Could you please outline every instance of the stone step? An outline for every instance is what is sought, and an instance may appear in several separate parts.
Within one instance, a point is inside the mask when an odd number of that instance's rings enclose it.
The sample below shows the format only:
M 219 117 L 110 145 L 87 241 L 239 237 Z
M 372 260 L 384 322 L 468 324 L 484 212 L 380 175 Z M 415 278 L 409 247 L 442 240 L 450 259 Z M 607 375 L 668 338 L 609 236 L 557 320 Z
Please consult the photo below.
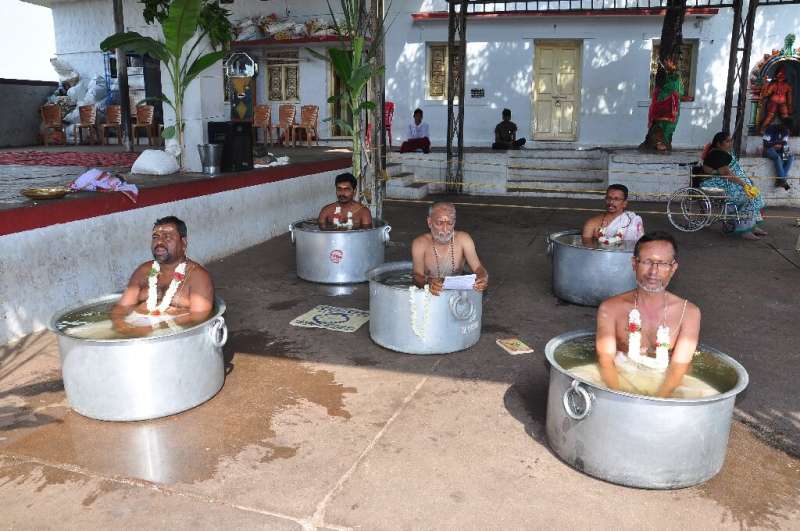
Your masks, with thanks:
M 608 175 L 607 169 L 571 169 L 549 170 L 519 170 L 521 169 L 513 170 L 509 168 L 508 173 L 508 182 L 528 181 L 531 180 L 536 181 L 543 180 L 566 181 L 580 181 L 605 180 Z
M 508 193 L 521 194 L 556 194 L 555 197 L 562 193 L 591 194 L 602 192 L 605 186 L 605 181 L 600 179 L 596 179 L 589 181 L 580 180 L 566 181 L 526 181 L 522 182 L 508 183 L 506 189 Z
M 522 159 L 575 159 L 598 160 L 605 160 L 608 154 L 603 150 L 588 150 L 568 149 L 526 148 L 521 150 L 510 152 L 509 157 L 510 164 L 514 161 Z
M 390 179 L 387 183 L 387 188 L 392 187 L 403 187 L 408 186 L 414 183 L 415 177 L 414 173 L 406 172 L 398 172 L 390 175 Z
M 389 187 L 387 185 L 386 196 L 393 199 L 421 199 L 428 195 L 429 191 L 428 184 L 415 182 L 407 186 Z
M 509 160 L 508 165 L 509 172 L 519 170 L 535 170 L 586 169 L 607 169 L 607 160 L 596 158 L 514 158 Z
M 391 162 L 387 162 L 386 167 L 387 174 L 391 177 L 393 177 L 399 173 L 403 173 L 403 166 L 401 163 Z

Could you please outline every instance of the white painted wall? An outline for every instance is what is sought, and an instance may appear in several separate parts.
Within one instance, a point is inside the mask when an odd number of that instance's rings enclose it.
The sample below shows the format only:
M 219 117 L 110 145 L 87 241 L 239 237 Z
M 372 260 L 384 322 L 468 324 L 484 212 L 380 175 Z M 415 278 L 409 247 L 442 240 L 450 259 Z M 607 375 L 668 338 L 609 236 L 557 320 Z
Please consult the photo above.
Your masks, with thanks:
M 522 135 L 531 137 L 531 87 L 533 80 L 534 43 L 536 39 L 577 39 L 583 41 L 582 88 L 578 143 L 600 145 L 637 145 L 644 137 L 649 98 L 648 83 L 652 39 L 660 38 L 662 18 L 654 16 L 582 17 L 547 16 L 486 20 L 470 19 L 468 26 L 468 55 L 467 88 L 485 88 L 486 98 L 466 100 L 465 137 L 466 145 L 488 145 L 502 108 L 509 107 Z M 392 3 L 391 24 L 386 43 L 386 99 L 395 102 L 394 144 L 401 142 L 414 107 L 422 107 L 435 144 L 444 145 L 446 133 L 446 102 L 426 99 L 426 42 L 447 42 L 447 20 L 413 23 L 410 14 L 416 12 L 447 10 L 444 0 L 417 0 Z M 732 18 L 730 8 L 708 17 L 687 16 L 683 37 L 700 40 L 695 101 L 682 103 L 681 120 L 673 142 L 676 147 L 702 146 L 721 126 Z M 79 0 L 67 3 L 54 1 L 53 10 L 59 54 L 74 64 L 82 74 L 103 71 L 97 44 L 114 29 L 110 3 L 103 0 Z M 751 65 L 765 52 L 782 46 L 784 36 L 800 27 L 800 9 L 789 5 L 761 7 L 757 18 Z M 300 74 L 301 102 L 320 105 L 322 119 L 328 116 L 328 66 L 301 49 L 302 60 Z M 327 2 L 318 0 L 270 4 L 259 0 L 238 0 L 225 6 L 233 12 L 231 19 L 277 11 L 282 16 L 287 5 L 293 17 L 328 16 Z M 194 89 L 199 98 L 208 98 L 207 110 L 199 114 L 205 120 L 228 116 L 227 108 L 216 104 L 221 91 L 212 86 L 221 75 L 217 66 L 208 71 L 207 85 Z M 126 25 L 139 31 L 144 28 L 139 5 L 133 0 L 125 0 Z M 266 101 L 264 66 L 258 83 L 259 101 Z M 194 154 L 194 146 L 206 132 L 191 132 L 188 151 Z M 327 124 L 322 124 L 322 136 L 329 135 Z
M 333 178 L 341 171 L 331 171 L 204 196 L 2 236 L 0 242 L 0 345 L 45 327 L 54 312 L 103 295 L 121 291 L 136 266 L 150 258 L 149 242 L 152 224 L 158 218 L 174 214 L 188 224 L 189 257 L 202 263 L 229 255 L 287 232 L 290 222 L 318 215 L 319 209 L 333 199 Z
M 550 16 L 488 20 L 468 19 L 467 46 L 466 103 L 464 133 L 466 145 L 490 145 L 494 126 L 500 119 L 500 110 L 509 107 L 522 135 L 531 138 L 534 43 L 535 39 L 578 39 L 583 41 L 582 91 L 578 143 L 597 145 L 636 145 L 644 138 L 649 100 L 649 63 L 652 39 L 660 38 L 662 17 L 566 17 Z M 418 0 L 414 2 L 396 2 L 393 24 L 387 40 L 387 99 L 396 102 L 394 142 L 400 143 L 414 107 L 422 107 L 435 144 L 444 145 L 446 134 L 446 101 L 426 100 L 426 42 L 447 42 L 447 20 L 413 23 L 410 14 L 414 12 L 447 9 L 443 0 Z M 700 40 L 695 101 L 682 103 L 681 120 L 673 142 L 678 147 L 701 146 L 721 127 L 732 20 L 731 9 L 722 9 L 717 15 L 709 17 L 688 16 L 684 25 L 684 38 Z M 800 27 L 800 9 L 794 6 L 760 8 L 757 19 L 751 64 L 771 49 L 782 47 L 784 36 Z M 486 98 L 469 99 L 469 88 L 485 88 Z

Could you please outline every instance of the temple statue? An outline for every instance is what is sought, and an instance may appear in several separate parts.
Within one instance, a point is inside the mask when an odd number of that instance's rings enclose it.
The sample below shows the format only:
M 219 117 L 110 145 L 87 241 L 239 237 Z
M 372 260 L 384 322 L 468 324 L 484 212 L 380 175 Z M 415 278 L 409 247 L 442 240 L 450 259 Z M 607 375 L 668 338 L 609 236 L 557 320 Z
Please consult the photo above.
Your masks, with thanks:
M 640 145 L 640 149 L 654 149 L 660 152 L 671 150 L 672 137 L 677 126 L 680 109 L 680 100 L 684 93 L 684 89 L 676 63 L 672 58 L 665 60 L 658 72 L 649 110 L 648 119 L 648 131 L 645 141 Z
M 783 119 L 788 118 L 793 112 L 792 100 L 793 86 L 786 81 L 786 75 L 784 69 L 780 67 L 775 74 L 774 78 L 764 85 L 761 92 L 761 103 L 763 107 L 762 115 L 764 116 L 759 128 L 762 134 L 772 121 L 777 113 Z

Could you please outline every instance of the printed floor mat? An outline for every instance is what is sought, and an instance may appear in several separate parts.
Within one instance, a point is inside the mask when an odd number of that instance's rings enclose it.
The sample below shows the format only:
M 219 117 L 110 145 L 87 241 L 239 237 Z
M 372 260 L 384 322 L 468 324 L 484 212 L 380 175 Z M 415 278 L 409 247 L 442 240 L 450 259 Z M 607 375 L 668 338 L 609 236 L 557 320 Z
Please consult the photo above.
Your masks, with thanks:
M 365 323 L 369 320 L 369 312 L 367 311 L 355 308 L 346 308 L 324 305 L 320 305 L 289 322 L 292 326 L 312 328 L 322 328 L 330 330 L 351 333 L 356 331 Z

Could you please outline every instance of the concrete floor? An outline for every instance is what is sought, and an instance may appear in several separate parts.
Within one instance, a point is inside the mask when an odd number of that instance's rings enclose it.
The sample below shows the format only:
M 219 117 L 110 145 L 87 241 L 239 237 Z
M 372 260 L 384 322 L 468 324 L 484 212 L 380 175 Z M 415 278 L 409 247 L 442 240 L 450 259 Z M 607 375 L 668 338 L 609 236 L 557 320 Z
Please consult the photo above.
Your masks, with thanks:
M 531 208 L 459 206 L 459 227 L 472 233 L 492 278 L 484 305 L 483 334 L 478 344 L 467 351 L 443 356 L 409 356 L 382 349 L 369 340 L 367 325 L 353 334 L 290 327 L 289 321 L 318 304 L 368 308 L 368 289 L 361 284 L 349 295 L 333 296 L 332 289 L 298 280 L 294 273 L 294 252 L 286 235 L 208 265 L 228 308 L 230 373 L 221 392 L 205 405 L 171 418 L 139 423 L 103 423 L 71 413 L 65 400 L 54 336 L 46 332 L 0 348 L 0 495 L 4 528 L 75 528 L 390 529 L 684 529 L 800 528 L 800 409 L 798 398 L 800 328 L 797 324 L 800 255 L 794 251 L 799 210 L 770 209 L 770 239 L 755 243 L 723 236 L 716 227 L 679 238 L 682 256 L 673 289 L 697 303 L 703 311 L 702 341 L 734 356 L 750 371 L 751 386 L 738 402 L 726 462 L 721 474 L 702 486 L 673 491 L 648 491 L 620 487 L 585 476 L 562 463 L 548 448 L 544 434 L 547 379 L 542 349 L 549 338 L 566 331 L 594 326 L 594 309 L 561 303 L 552 296 L 544 239 L 548 232 L 577 227 L 589 213 L 574 209 L 600 206 L 589 202 L 483 198 L 469 202 L 526 205 Z M 410 238 L 424 230 L 425 205 L 389 202 L 384 216 L 394 225 L 387 260 L 408 259 Z M 518 336 L 537 349 L 533 354 L 512 357 L 494 345 L 496 337 Z M 669 227 L 663 215 L 644 214 L 648 229 Z M 634 205 L 638 211 L 662 211 L 660 204 Z M 669 440 L 652 451 L 669 451 Z

